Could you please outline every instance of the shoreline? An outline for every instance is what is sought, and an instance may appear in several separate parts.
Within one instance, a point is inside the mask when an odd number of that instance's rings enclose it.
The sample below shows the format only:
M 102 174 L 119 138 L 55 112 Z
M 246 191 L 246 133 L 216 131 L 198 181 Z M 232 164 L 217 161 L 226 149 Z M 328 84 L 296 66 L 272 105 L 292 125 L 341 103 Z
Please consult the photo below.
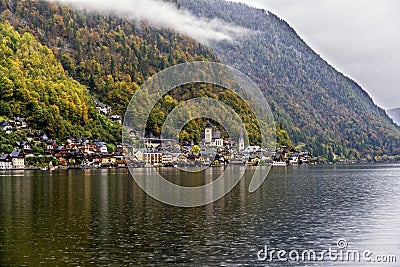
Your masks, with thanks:
M 17 171 L 41 171 L 48 172 L 46 171 L 73 170 L 96 170 L 119 169 L 128 169 L 128 166 L 121 166 L 117 167 L 98 167 L 94 168 L 76 167 L 64 167 L 52 169 L 43 169 L 39 167 L 16 168 L 8 169 L 0 169 L 0 173 L 3 173 Z M 343 163 L 337 162 L 339 163 L 327 163 L 305 164 L 291 164 L 285 165 L 279 166 L 281 165 L 270 165 L 272 164 L 264 165 L 260 167 L 273 167 L 277 168 L 288 167 L 315 166 L 321 166 L 325 165 L 332 166 L 338 165 L 342 166 L 349 165 L 377 165 L 375 164 L 387 165 L 400 164 L 400 162 L 347 162 Z M 176 167 L 151 166 L 145 167 L 136 167 L 132 166 L 132 168 L 151 168 L 153 167 L 159 169 L 171 169 Z M 223 165 L 219 166 L 208 166 L 214 168 L 220 168 L 225 166 Z M 258 167 L 256 166 L 249 166 L 243 165 L 243 167 Z M 227 166 L 230 164 L 226 165 Z M 236 164 L 231 164 L 234 165 Z

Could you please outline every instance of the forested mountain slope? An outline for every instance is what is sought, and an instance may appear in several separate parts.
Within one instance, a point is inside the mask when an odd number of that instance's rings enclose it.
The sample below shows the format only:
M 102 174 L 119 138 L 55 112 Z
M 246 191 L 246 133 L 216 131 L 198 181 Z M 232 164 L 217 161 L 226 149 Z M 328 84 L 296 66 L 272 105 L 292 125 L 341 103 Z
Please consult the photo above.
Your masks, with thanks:
M 0 24 L 0 116 L 11 118 L 19 116 L 26 118 L 30 128 L 45 131 L 50 137 L 64 139 L 71 135 L 78 135 L 93 138 L 102 138 L 107 141 L 114 142 L 118 139 L 120 128 L 113 124 L 105 118 L 98 115 L 92 100 L 87 89 L 76 81 L 66 75 L 61 65 L 54 56 L 51 50 L 41 44 L 30 33 L 18 34 L 8 23 Z
M 133 22 L 127 19 L 74 10 L 68 7 L 37 0 L 1 0 L 2 9 L 1 16 L 3 20 L 8 19 L 19 33 L 30 32 L 34 35 L 45 45 L 51 48 L 69 75 L 88 87 L 91 93 L 100 100 L 112 106 L 116 113 L 123 114 L 131 97 L 140 84 L 159 71 L 173 65 L 189 61 L 210 59 L 216 61 L 216 56 L 208 49 L 188 37 L 180 35 L 169 30 L 156 29 L 141 23 Z
M 251 77 L 260 87 L 269 100 L 277 120 L 286 128 L 295 143 L 304 142 L 317 154 L 325 154 L 331 148 L 337 155 L 358 156 L 356 152 L 371 153 L 375 151 L 400 152 L 400 128 L 391 122 L 384 110 L 376 106 L 366 92 L 354 81 L 338 72 L 311 49 L 286 22 L 269 12 L 247 6 L 243 4 L 216 0 L 193 1 L 189 0 L 178 0 L 180 8 L 187 9 L 199 16 L 210 18 L 218 18 L 250 29 L 254 32 L 245 36 L 240 40 L 234 43 L 218 42 L 211 45 L 223 63 L 232 65 Z

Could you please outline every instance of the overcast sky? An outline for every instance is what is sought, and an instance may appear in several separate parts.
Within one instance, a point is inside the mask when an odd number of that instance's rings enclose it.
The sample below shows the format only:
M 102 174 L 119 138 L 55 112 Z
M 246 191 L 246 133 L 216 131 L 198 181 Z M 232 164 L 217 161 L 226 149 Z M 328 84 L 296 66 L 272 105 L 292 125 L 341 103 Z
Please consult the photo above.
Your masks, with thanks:
M 386 109 L 400 107 L 400 0 L 395 0 L 233 0 L 242 2 L 271 11 L 287 21 L 312 48 L 337 69 L 358 82 L 371 96 L 378 105 Z

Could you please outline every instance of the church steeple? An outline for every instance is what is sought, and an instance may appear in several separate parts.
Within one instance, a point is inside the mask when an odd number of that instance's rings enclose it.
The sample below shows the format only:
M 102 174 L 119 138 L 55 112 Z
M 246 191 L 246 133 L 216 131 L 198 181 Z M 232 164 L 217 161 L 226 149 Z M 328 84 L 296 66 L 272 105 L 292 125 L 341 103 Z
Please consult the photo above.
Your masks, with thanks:
M 208 119 L 207 121 L 205 131 L 205 140 L 204 140 L 207 145 L 211 144 L 212 138 L 213 137 L 212 130 L 212 126 Z
M 243 132 L 243 128 L 241 125 L 239 140 L 238 144 L 238 148 L 239 152 L 244 150 L 244 141 Z

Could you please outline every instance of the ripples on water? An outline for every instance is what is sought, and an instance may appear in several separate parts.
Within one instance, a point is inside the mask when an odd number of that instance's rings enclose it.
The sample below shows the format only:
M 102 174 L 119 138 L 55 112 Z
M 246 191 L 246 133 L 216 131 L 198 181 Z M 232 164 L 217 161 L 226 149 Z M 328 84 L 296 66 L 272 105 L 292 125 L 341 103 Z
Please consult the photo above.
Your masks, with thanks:
M 274 168 L 260 189 L 252 194 L 247 192 L 249 178 L 242 180 L 238 186 L 223 199 L 207 206 L 195 208 L 178 208 L 165 205 L 150 198 L 136 186 L 126 170 L 69 171 L 13 173 L 12 177 L 3 172 L 0 177 L 0 266 L 70 265 L 75 266 L 101 265 L 118 266 L 135 265 L 167 266 L 171 265 L 230 266 L 247 265 L 251 266 L 328 265 L 341 266 L 345 263 L 263 262 L 257 261 L 257 252 L 266 245 L 271 248 L 291 250 L 313 249 L 319 251 L 331 247 L 336 248 L 336 241 L 340 238 L 346 238 L 350 249 L 368 249 L 382 255 L 396 255 L 400 262 L 400 165 L 355 165 L 350 166 L 302 166 Z

